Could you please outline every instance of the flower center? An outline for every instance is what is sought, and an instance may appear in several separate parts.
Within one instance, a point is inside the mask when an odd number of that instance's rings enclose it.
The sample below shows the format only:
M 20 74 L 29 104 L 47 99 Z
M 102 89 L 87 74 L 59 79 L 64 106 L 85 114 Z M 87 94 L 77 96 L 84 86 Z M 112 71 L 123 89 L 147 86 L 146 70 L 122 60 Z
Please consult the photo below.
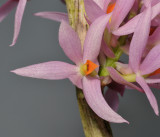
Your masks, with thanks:
M 116 3 L 112 3 L 108 5 L 107 12 L 106 11 L 107 14 L 111 13 L 114 9 Z
M 150 76 L 151 76 L 155 75 L 160 74 L 160 68 L 158 69 L 149 75 Z
M 112 12 L 114 9 L 116 3 L 112 3 L 108 5 L 106 13 L 108 14 Z M 112 16 L 111 18 L 110 16 L 109 23 L 111 23 L 111 20 Z
M 84 75 L 88 75 L 92 73 L 98 66 L 98 65 L 89 60 L 87 60 L 87 62 L 85 64 L 81 65 L 80 70 L 81 74 Z

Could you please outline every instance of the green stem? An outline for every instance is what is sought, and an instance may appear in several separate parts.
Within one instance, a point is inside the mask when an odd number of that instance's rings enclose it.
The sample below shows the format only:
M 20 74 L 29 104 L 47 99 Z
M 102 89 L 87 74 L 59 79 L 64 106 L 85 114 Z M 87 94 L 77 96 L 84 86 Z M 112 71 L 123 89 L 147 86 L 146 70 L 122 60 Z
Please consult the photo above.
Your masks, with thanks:
M 119 42 L 117 46 L 114 50 L 115 58 L 108 58 L 107 57 L 106 62 L 104 66 L 101 66 L 99 73 L 100 76 L 109 76 L 109 73 L 107 69 L 105 68 L 107 67 L 111 67 L 115 68 L 116 66 L 115 67 L 115 62 L 117 62 L 120 58 L 123 52 L 120 47 L 124 45 L 125 45 L 127 37 L 128 36 L 121 36 L 118 41 Z
M 85 134 L 86 137 L 112 137 L 112 132 L 110 126 L 108 122 L 106 122 L 100 118 L 91 110 L 86 101 L 83 94 L 82 90 L 81 90 L 77 88 L 76 91 L 77 89 L 77 97 L 79 108 L 80 113 L 83 126 L 83 127 Z
M 119 46 L 115 51 L 114 54 L 115 52 L 115 58 L 107 58 L 106 60 L 106 64 L 100 68 L 100 70 L 99 75 L 102 76 L 108 76 L 109 74 L 108 69 L 107 71 L 106 67 L 113 67 L 114 69 L 115 65 L 115 62 L 117 62 L 122 54 L 123 53 L 121 49 L 120 48 Z

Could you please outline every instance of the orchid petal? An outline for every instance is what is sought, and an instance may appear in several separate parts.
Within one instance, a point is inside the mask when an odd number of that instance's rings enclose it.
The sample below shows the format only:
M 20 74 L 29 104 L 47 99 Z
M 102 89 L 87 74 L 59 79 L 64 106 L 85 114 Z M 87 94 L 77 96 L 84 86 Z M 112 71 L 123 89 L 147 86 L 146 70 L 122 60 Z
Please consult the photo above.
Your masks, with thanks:
M 39 12 L 34 14 L 36 16 L 37 16 L 48 19 L 55 21 L 61 22 L 62 21 L 66 21 L 69 25 L 68 15 L 66 13 L 56 12 Z
M 142 13 L 136 16 L 132 19 L 129 21 L 124 25 L 116 30 L 115 30 L 112 32 L 113 34 L 118 36 L 127 35 L 134 32 L 136 28 L 136 26 L 138 22 L 141 18 L 142 17 Z
M 126 0 L 128 1 L 124 0 L 117 0 L 116 3 L 115 8 L 114 8 L 111 20 L 111 30 L 116 30 L 120 25 L 129 12 L 133 5 L 135 0 Z
M 14 33 L 12 44 L 10 46 L 16 45 L 15 44 L 16 42 L 20 31 L 22 19 L 24 12 L 26 6 L 27 0 L 19 0 L 19 1 L 16 12 L 15 16 L 15 20 Z
M 77 74 L 69 76 L 69 80 L 75 85 L 79 88 L 82 89 L 83 88 L 82 83 L 82 75 L 77 73 Z
M 145 6 L 147 7 L 151 6 L 151 1 L 153 0 L 143 0 Z
M 159 112 L 157 102 L 155 97 L 149 87 L 146 83 L 144 79 L 140 76 L 138 76 L 137 75 L 136 80 L 144 90 L 144 92 L 145 92 L 150 103 L 155 112 L 156 115 L 159 115 Z
M 108 5 L 111 0 L 93 0 L 99 7 L 105 11 L 105 10 L 108 6 Z M 105 8 L 105 6 L 106 6 L 106 7 Z
M 120 75 L 115 69 L 111 67 L 107 67 L 107 69 L 109 72 L 112 79 L 116 82 L 120 84 L 128 86 L 141 92 L 143 92 L 143 90 L 135 85 L 129 82 L 128 82 L 120 76 Z
M 111 82 L 111 83 L 107 85 L 108 87 L 109 88 L 120 94 L 122 97 L 124 95 L 125 87 L 125 86 L 114 81 Z
M 143 12 L 143 18 L 139 20 L 139 21 L 135 30 L 135 32 L 132 39 L 130 46 L 129 53 L 129 64 L 132 69 L 135 73 L 139 70 L 139 66 L 141 62 L 141 58 L 144 50 L 147 43 L 148 38 L 149 34 L 151 21 L 150 22 L 151 14 L 151 8 L 152 7 L 148 8 Z
M 159 53 L 160 49 L 160 45 L 158 45 L 154 47 L 149 53 L 144 60 L 140 66 L 140 70 L 142 75 L 149 74 L 160 68 L 160 51 Z
M 156 29 L 153 34 L 149 37 L 147 45 L 148 44 L 149 46 L 153 46 L 160 43 L 160 26 L 157 28 Z M 149 48 L 151 47 L 146 47 Z
M 158 3 L 152 7 L 152 13 L 151 20 L 155 18 L 160 12 L 160 2 Z
M 159 0 L 152 0 L 151 2 L 152 6 L 153 6 L 160 2 Z
M 3 21 L 4 18 L 9 14 L 12 9 L 16 7 L 18 2 L 13 0 L 10 0 L 8 1 L 3 5 L 0 7 L 0 22 Z
M 102 40 L 102 45 L 101 50 L 104 52 L 107 57 L 114 58 L 115 57 L 114 53 L 105 42 L 106 41 Z
M 87 33 L 86 38 L 84 42 L 84 49 L 83 62 L 86 62 L 88 60 L 94 61 L 97 57 L 100 51 L 101 43 L 103 35 L 103 33 L 105 29 L 111 15 L 112 14 L 107 14 L 109 15 L 103 15 L 96 19 L 91 25 Z
M 108 122 L 120 123 L 124 122 L 129 123 L 119 115 L 112 110 L 106 102 L 102 94 L 100 84 L 100 80 L 93 78 L 88 77 L 84 77 L 82 83 L 83 81 L 83 89 L 85 98 L 88 104 L 95 113 L 100 117 L 105 120 L 110 121 Z
M 156 26 L 154 27 L 160 26 L 160 16 L 158 16 L 154 18 L 151 23 L 151 26 Z
M 61 26 L 60 24 L 59 35 L 59 42 L 61 47 L 65 53 L 74 63 L 79 64 L 81 61 L 82 63 L 82 56 L 83 56 L 82 54 L 81 43 L 79 38 L 77 34 L 66 22 L 62 21 Z
M 85 9 L 87 16 L 91 22 L 92 22 L 99 17 L 105 14 L 103 10 L 92 0 L 84 0 Z
M 103 7 L 103 11 L 106 13 L 107 10 L 110 2 L 111 2 L 111 0 L 104 0 Z M 115 1 L 112 0 L 112 1 L 113 2 Z
M 92 22 L 88 19 L 86 15 L 84 15 L 85 19 L 89 26 L 90 26 Z
M 112 109 L 116 112 L 117 112 L 119 105 L 119 98 L 117 92 L 109 88 L 106 93 L 105 96 L 104 96 L 107 102 Z
M 134 32 L 136 28 L 137 24 L 139 21 L 139 20 L 143 18 L 142 15 L 143 17 L 143 12 L 139 14 L 129 21 L 124 25 L 116 30 L 112 32 L 113 34 L 119 36 L 123 35 L 127 35 Z M 156 5 L 152 7 L 152 13 L 151 20 L 155 18 L 160 12 L 160 3 L 156 4 Z
M 77 73 L 77 67 L 74 65 L 69 64 L 67 63 L 56 61 L 49 61 L 51 62 L 47 62 L 33 65 L 21 68 L 11 71 L 12 72 L 18 75 L 24 76 L 27 77 L 29 77 L 43 79 L 54 80 L 59 79 L 63 79 L 67 78 L 71 75 L 73 75 Z
M 137 12 L 139 8 L 139 0 L 135 0 L 135 1 L 131 10 L 133 12 L 137 13 Z
M 147 78 L 146 80 L 145 78 L 146 83 L 154 84 L 155 83 L 160 83 L 160 79 L 151 79 Z

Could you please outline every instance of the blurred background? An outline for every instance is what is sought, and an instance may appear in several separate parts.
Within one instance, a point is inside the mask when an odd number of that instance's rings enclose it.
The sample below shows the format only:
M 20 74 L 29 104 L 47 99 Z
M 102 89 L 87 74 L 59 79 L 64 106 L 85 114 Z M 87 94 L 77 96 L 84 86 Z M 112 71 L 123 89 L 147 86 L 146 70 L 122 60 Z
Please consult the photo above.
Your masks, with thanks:
M 66 6 L 58 0 L 30 0 L 27 4 L 22 24 L 20 35 L 16 45 L 13 47 L 8 47 L 11 43 L 13 34 L 15 9 L 3 22 L 0 23 L 0 61 L 1 65 L 0 70 L 0 137 L 85 137 L 83 131 L 79 114 L 78 105 L 77 105 L 75 88 L 68 79 L 56 81 L 42 80 L 22 77 L 10 73 L 10 70 L 38 63 L 55 60 L 68 62 L 71 63 L 64 54 L 58 43 L 58 35 L 59 23 L 33 16 L 33 13 L 44 11 L 57 11 L 66 12 Z M 118 113 L 130 122 L 130 124 L 111 124 L 114 137 L 160 137 L 160 118 L 155 115 L 145 95 L 134 90 L 128 90 L 121 99 Z M 160 92 L 157 90 L 153 90 L 159 104 L 160 106 Z M 1 0 L 0 5 L 6 2 L 8 0 Z M 122 60 L 127 60 L 127 57 L 123 56 Z

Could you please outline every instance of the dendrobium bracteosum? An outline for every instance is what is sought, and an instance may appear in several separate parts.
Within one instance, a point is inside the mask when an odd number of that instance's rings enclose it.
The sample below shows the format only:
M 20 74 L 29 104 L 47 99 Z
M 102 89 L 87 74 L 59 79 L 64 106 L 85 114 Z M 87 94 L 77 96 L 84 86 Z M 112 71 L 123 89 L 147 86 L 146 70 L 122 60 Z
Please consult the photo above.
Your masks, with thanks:
M 89 19 L 89 21 L 93 22 L 95 19 L 102 15 L 107 14 L 112 14 L 112 15 L 109 22 L 109 31 L 111 31 L 111 32 L 117 29 L 123 21 L 131 9 L 133 5 L 135 0 L 128 0 L 130 1 L 122 0 L 91 0 L 84 0 L 85 8 L 87 16 Z
M 160 74 L 160 55 L 159 57 L 160 49 L 160 23 L 159 18 L 160 8 L 160 4 L 159 0 L 127 0 L 85 0 L 84 1 L 86 13 L 86 18 L 89 24 L 89 29 L 87 33 L 82 52 L 81 45 L 79 38 L 72 28 L 69 25 L 68 15 L 66 13 L 56 12 L 39 12 L 34 15 L 61 22 L 59 33 L 59 40 L 61 48 L 63 49 L 65 53 L 76 65 L 72 65 L 67 63 L 56 61 L 52 61 L 38 64 L 14 70 L 13 72 L 19 75 L 36 78 L 47 79 L 51 80 L 68 78 L 79 88 L 83 89 L 84 95 L 89 105 L 95 113 L 103 119 L 108 121 L 117 123 L 128 122 L 116 113 L 119 105 L 119 100 L 118 93 L 123 97 L 125 86 L 130 87 L 146 94 L 156 114 L 159 115 L 158 106 L 155 97 L 148 86 L 160 88 L 160 86 L 155 85 L 155 83 L 160 83 L 160 79 L 156 79 Z M 127 47 L 129 55 L 129 64 L 123 64 L 122 62 L 118 62 L 122 52 L 125 47 Z M 135 35 L 128 35 L 123 44 L 121 44 L 121 36 L 125 35 L 133 33 Z M 108 87 L 107 92 L 104 92 L 100 89 L 106 86 Z M 143 1 L 142 8 L 139 7 L 138 3 Z M 6 10 L 2 17 L 10 11 Z M 132 14 L 134 11 L 134 17 L 127 16 Z M 16 34 L 18 36 L 20 25 L 19 28 Z M 10 0 L 9 3 L 14 1 L 16 0 Z M 125 46 L 125 41 L 128 46 Z M 138 83 L 141 86 L 137 86 Z
M 101 83 L 96 68 L 98 67 L 97 58 L 99 54 L 101 42 L 103 36 L 104 28 L 105 30 L 107 24 L 106 20 L 110 20 L 110 16 L 106 15 L 103 15 L 90 25 L 90 27 L 87 33 L 86 38 L 84 44 L 83 51 L 82 53 L 80 40 L 77 35 L 71 27 L 64 21 L 62 21 L 59 32 L 59 40 L 61 48 L 63 49 L 65 53 L 76 65 L 72 65 L 67 63 L 56 61 L 52 61 L 44 63 L 42 63 L 18 69 L 11 71 L 19 75 L 36 78 L 47 79 L 52 80 L 69 78 L 77 87 L 82 88 L 87 102 L 94 112 L 100 117 L 108 121 L 117 123 L 128 122 L 122 118 L 122 117 L 112 110 L 106 102 L 102 94 L 101 87 Z
M 143 12 L 140 13 L 130 20 L 124 25 L 120 27 L 116 30 L 113 31 L 113 35 L 114 34 L 118 36 L 127 35 L 133 33 L 135 31 L 137 23 L 139 22 L 139 20 L 143 18 Z M 151 9 L 152 9 L 151 20 L 155 21 L 153 20 L 156 19 L 157 16 L 159 16 L 160 10 L 160 2 L 158 2 L 154 5 L 153 5 Z
M 147 84 L 147 83 L 151 84 L 156 83 L 160 83 L 160 79 L 156 79 L 156 75 L 160 74 L 159 67 L 160 69 L 160 44 L 155 45 L 143 59 L 143 56 L 145 52 L 145 47 L 146 47 L 150 31 L 151 22 L 153 11 L 151 7 L 152 6 L 148 6 L 144 11 L 141 16 L 143 16 L 143 18 L 139 19 L 139 20 L 135 29 L 135 31 L 130 45 L 129 52 L 129 67 L 130 71 L 127 75 L 127 72 L 126 75 L 122 75 L 118 74 L 114 68 L 109 67 L 107 68 L 110 73 L 111 77 L 118 82 L 122 83 L 118 80 L 115 78 L 119 77 L 124 80 L 126 80 L 129 82 L 137 82 L 142 88 L 147 96 L 148 99 L 151 105 L 154 110 L 156 115 L 159 115 L 159 112 L 157 102 L 152 92 Z
M 119 0 L 113 3 L 112 2 L 111 0 L 84 0 L 85 8 L 88 19 L 89 17 L 89 22 L 93 22 L 95 20 L 99 17 L 104 15 L 107 14 L 111 16 L 109 20 L 106 20 L 109 32 L 105 31 L 107 34 L 110 33 L 118 28 L 124 19 L 127 15 L 129 11 L 133 5 L 134 4 L 134 0 L 127 1 L 123 0 Z M 55 12 L 39 12 L 34 15 L 49 19 L 59 21 L 64 20 L 68 21 L 68 17 L 65 13 Z M 113 52 L 110 47 L 108 46 L 107 46 L 107 42 L 102 41 L 102 50 L 108 57 L 113 58 L 115 57 Z M 111 41 L 111 37 L 106 38 L 106 39 L 108 40 L 105 41 Z M 113 45 L 116 45 L 114 38 L 112 41 Z M 109 35 L 111 36 L 111 34 Z M 108 44 L 109 45 L 109 42 Z
M 16 41 L 17 41 L 21 26 L 22 19 L 24 11 L 26 6 L 27 0 L 8 0 L 5 4 L 0 7 L 0 22 L 3 21 L 3 20 L 11 11 L 13 9 L 17 6 L 17 8 L 15 16 L 14 32 L 13 40 L 11 45 L 9 46 L 11 46 L 15 45 Z

